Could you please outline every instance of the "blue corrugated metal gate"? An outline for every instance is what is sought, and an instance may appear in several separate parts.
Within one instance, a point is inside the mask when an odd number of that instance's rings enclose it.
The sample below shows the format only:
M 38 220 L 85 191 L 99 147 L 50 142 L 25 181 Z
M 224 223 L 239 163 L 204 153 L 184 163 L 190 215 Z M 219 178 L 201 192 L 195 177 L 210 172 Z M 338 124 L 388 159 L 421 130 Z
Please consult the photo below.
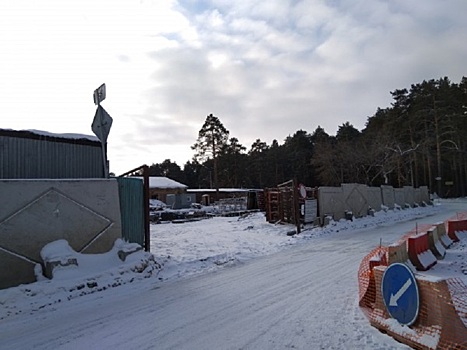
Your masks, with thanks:
M 145 247 L 145 226 L 144 203 L 144 191 L 143 180 L 129 177 L 117 177 L 119 187 L 120 203 L 122 227 L 122 235 L 125 240 L 133 243 L 137 243 L 144 247 Z

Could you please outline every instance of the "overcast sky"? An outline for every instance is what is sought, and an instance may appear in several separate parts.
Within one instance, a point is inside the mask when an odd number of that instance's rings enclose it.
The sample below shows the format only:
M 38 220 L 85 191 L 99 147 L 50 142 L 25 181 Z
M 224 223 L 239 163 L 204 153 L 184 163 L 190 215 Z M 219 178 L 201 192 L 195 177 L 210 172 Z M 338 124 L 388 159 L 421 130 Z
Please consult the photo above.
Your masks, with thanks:
M 159 163 L 168 158 L 182 166 L 194 156 L 190 146 L 194 144 L 206 116 L 212 112 L 248 150 L 257 137 L 269 145 L 276 138 L 281 145 L 285 138 L 301 129 L 311 133 L 320 125 L 333 136 L 340 125 L 348 121 L 360 131 L 376 109 L 391 106 L 390 91 L 429 79 L 447 76 L 457 84 L 467 73 L 467 1 L 463 0 L 347 0 L 270 0 L 266 1 L 248 0 L 163 0 L 67 0 L 0 0 L 0 128 L 45 130 L 49 132 L 92 134 L 91 125 L 96 108 L 91 94 L 104 82 L 107 87 L 107 98 L 101 104 L 114 119 L 108 140 L 110 170 L 119 174 L 143 164 Z

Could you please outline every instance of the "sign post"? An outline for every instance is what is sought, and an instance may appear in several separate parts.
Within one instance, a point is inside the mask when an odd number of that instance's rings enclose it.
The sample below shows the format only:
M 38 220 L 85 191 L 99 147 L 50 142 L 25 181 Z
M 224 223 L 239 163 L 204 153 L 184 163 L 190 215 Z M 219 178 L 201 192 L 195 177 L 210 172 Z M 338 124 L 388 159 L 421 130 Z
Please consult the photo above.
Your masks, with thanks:
M 113 120 L 111 117 L 100 104 L 106 97 L 106 87 L 103 83 L 99 88 L 95 90 L 93 95 L 94 103 L 98 106 L 95 115 L 94 119 L 91 126 L 93 133 L 98 137 L 101 142 L 104 171 L 105 178 L 109 178 L 109 170 L 107 158 L 106 145 L 107 140 Z
M 420 303 L 419 298 L 419 293 L 417 283 L 414 274 L 407 265 L 400 263 L 393 263 L 385 271 L 382 278 L 382 282 L 381 286 L 383 299 L 387 310 L 391 317 L 397 320 L 400 324 L 410 326 L 415 322 L 418 316 Z

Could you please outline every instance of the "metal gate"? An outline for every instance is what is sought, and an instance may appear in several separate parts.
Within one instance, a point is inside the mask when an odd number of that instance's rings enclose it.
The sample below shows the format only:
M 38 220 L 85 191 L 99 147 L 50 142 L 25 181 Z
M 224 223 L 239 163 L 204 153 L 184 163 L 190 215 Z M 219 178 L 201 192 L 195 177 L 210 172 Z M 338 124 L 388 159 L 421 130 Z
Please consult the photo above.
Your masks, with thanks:
M 144 199 L 144 190 L 143 181 L 140 179 L 129 177 L 118 177 L 117 179 L 119 187 L 120 204 L 122 227 L 122 236 L 126 241 L 139 244 L 143 247 L 145 247 L 145 228 Z

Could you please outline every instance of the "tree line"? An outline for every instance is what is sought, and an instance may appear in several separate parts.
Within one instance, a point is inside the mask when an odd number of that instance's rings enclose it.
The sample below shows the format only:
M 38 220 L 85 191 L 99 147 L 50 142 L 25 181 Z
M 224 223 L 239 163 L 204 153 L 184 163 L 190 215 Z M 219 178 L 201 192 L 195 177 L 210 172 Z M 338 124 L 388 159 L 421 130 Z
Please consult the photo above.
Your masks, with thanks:
M 391 92 L 394 101 L 386 109 L 378 108 L 375 114 L 368 118 L 364 129 L 360 131 L 348 122 L 339 126 L 335 136 L 329 135 L 320 125 L 311 133 L 300 129 L 291 136 L 287 136 L 281 145 L 276 139 L 269 145 L 258 138 L 248 149 L 239 143 L 238 138 L 232 137 L 219 118 L 211 114 L 207 116 L 192 147 L 195 153 L 193 159 L 181 167 L 168 159 L 161 163 L 150 165 L 150 176 L 166 176 L 194 188 L 261 188 L 275 187 L 279 184 L 294 178 L 308 186 L 339 186 L 343 183 L 359 183 L 371 186 L 390 185 L 397 187 L 409 185 L 416 187 L 425 186 L 442 196 L 466 196 L 467 189 L 467 78 L 463 77 L 458 85 L 446 77 L 414 84 L 410 88 L 397 89 Z

